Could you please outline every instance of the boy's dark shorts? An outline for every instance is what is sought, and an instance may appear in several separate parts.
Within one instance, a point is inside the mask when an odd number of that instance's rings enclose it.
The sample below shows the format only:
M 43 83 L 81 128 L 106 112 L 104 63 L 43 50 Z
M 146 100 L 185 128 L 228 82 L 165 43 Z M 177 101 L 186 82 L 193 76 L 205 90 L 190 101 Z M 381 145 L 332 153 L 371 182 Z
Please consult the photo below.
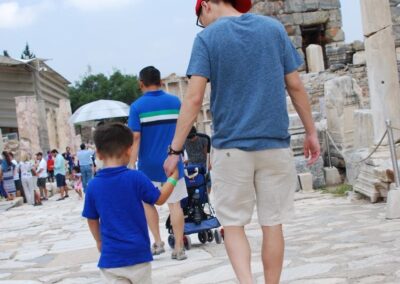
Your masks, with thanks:
M 40 188 L 45 188 L 46 186 L 46 179 L 48 178 L 38 178 L 37 182 L 37 186 Z
M 56 177 L 56 183 L 58 188 L 66 186 L 66 184 L 65 175 L 59 174 L 57 174 Z

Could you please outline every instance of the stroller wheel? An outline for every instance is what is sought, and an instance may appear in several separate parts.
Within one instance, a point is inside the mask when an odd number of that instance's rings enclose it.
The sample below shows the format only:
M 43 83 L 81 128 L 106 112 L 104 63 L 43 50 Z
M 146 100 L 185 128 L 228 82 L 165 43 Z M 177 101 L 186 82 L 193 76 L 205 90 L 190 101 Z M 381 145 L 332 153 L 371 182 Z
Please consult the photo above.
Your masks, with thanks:
M 191 241 L 190 236 L 186 236 L 186 234 L 183 239 L 185 248 L 186 250 L 190 250 L 192 248 L 192 244 Z
M 221 244 L 222 242 L 222 236 L 218 229 L 217 228 L 214 232 L 214 237 L 217 244 Z
M 213 242 L 214 240 L 214 235 L 212 231 L 211 230 L 207 230 L 207 235 L 208 237 L 207 238 L 208 242 Z
M 175 245 L 175 240 L 174 235 L 170 234 L 168 237 L 168 243 L 171 249 L 174 249 Z
M 206 231 L 202 231 L 198 233 L 198 238 L 201 243 L 204 244 L 206 243 L 208 239 L 208 235 Z

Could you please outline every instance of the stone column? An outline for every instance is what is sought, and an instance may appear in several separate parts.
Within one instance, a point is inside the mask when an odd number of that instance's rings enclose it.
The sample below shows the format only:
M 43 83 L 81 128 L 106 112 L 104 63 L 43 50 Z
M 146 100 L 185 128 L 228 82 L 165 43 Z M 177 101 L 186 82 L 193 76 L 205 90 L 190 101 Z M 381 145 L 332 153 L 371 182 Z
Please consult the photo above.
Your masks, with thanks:
M 365 45 L 369 84 L 374 130 L 374 143 L 378 142 L 386 130 L 385 120 L 390 119 L 394 126 L 400 127 L 400 92 L 395 45 L 392 30 L 392 21 L 390 9 L 389 0 L 361 0 L 361 6 L 363 25 L 363 30 L 365 38 Z M 395 139 L 400 138 L 400 132 L 395 131 Z
M 325 94 L 325 102 L 327 121 L 327 128 L 336 144 L 343 150 L 348 150 L 352 148 L 354 143 L 354 119 L 353 114 L 355 110 L 359 108 L 359 100 L 353 85 L 354 83 L 351 77 L 347 76 L 343 76 L 327 81 L 325 84 L 324 90 Z
M 42 150 L 40 143 L 39 126 L 40 121 L 38 115 L 39 111 L 39 107 L 36 96 L 25 96 L 23 97 L 15 97 L 16 105 L 16 109 L 18 129 L 20 142 L 23 141 L 27 143 L 22 143 L 28 145 L 30 149 L 21 149 L 23 150 L 27 150 L 30 154 L 34 154 Z
M 317 73 L 325 70 L 325 66 L 324 61 L 322 47 L 318 45 L 314 44 L 310 44 L 306 49 L 307 63 L 308 67 L 308 71 L 311 73 L 317 72 Z
M 57 130 L 56 120 L 57 118 L 54 109 L 49 109 L 46 114 L 48 133 L 50 150 L 59 148 L 58 147 L 58 143 Z
M 75 140 L 76 136 L 74 126 L 68 122 L 72 114 L 71 106 L 70 104 L 70 100 L 66 99 L 61 99 L 59 102 L 59 107 L 57 113 L 57 129 L 59 146 L 59 150 L 63 152 L 67 146 L 71 147 L 72 151 L 74 152 L 76 151 L 75 144 Z

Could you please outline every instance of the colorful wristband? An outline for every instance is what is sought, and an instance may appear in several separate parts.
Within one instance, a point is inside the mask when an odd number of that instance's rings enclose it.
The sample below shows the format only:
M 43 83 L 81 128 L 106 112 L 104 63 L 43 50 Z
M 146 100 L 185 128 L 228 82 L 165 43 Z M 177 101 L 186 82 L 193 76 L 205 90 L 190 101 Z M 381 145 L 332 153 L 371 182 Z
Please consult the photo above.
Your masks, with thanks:
M 176 186 L 178 181 L 175 179 L 171 177 L 170 176 L 167 180 L 167 182 L 171 183 L 174 187 Z

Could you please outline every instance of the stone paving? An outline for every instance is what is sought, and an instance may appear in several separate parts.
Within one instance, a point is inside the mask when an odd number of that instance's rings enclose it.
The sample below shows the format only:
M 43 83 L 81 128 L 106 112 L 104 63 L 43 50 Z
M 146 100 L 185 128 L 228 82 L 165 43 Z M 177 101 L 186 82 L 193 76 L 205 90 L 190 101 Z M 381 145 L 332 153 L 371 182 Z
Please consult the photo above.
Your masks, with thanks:
M 385 221 L 385 204 L 370 204 L 365 201 L 350 202 L 345 198 L 315 193 L 307 195 L 298 194 L 296 200 L 297 215 L 293 223 L 286 226 L 285 232 L 287 241 L 285 262 L 282 283 L 305 284 L 385 283 L 400 283 L 400 221 Z M 26 205 L 0 213 L 0 284 L 7 283 L 31 284 L 36 283 L 101 283 L 96 265 L 98 254 L 84 219 L 80 217 L 82 203 L 75 195 L 67 200 L 57 203 L 54 198 L 41 207 L 35 207 Z M 170 261 L 170 252 L 157 257 L 153 263 L 153 283 L 235 283 L 234 275 L 224 250 L 224 246 L 213 243 L 201 246 L 196 237 L 192 235 L 193 249 L 187 252 L 189 259 L 183 262 Z M 253 272 L 258 283 L 263 283 L 260 255 L 261 234 L 256 219 L 246 228 L 253 250 Z M 166 219 L 167 211 L 164 206 L 161 210 L 162 221 Z M 163 235 L 166 240 L 167 232 L 163 229 Z

